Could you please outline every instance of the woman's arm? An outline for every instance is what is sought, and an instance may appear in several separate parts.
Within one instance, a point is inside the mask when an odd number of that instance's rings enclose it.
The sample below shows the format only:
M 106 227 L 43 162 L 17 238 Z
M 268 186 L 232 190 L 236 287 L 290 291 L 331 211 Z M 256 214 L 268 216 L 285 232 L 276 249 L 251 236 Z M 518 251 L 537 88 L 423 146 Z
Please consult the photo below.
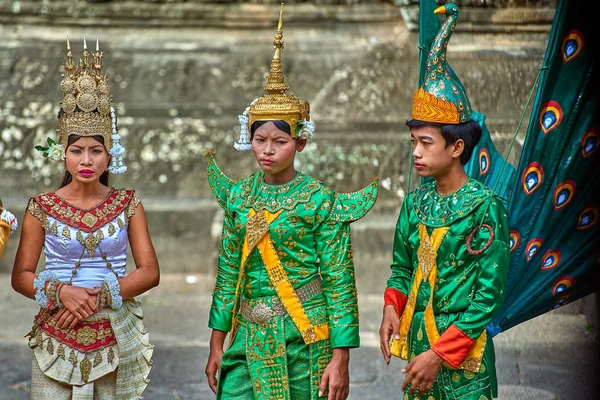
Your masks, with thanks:
M 23 220 L 20 240 L 12 272 L 11 283 L 14 290 L 29 298 L 34 299 L 36 292 L 33 285 L 36 277 L 36 269 L 44 242 L 45 234 L 41 222 L 28 212 L 26 212 Z
M 141 294 L 158 285 L 160 280 L 160 274 L 158 260 L 149 234 L 145 212 L 142 204 L 140 202 L 135 208 L 135 213 L 129 218 L 128 231 L 129 242 L 136 267 L 135 270 L 123 278 L 119 280 L 120 294 L 123 299 L 129 299 Z
M 21 236 L 13 269 L 11 282 L 14 290 L 31 299 L 35 299 L 36 290 L 34 286 L 35 274 L 45 237 L 45 233 L 40 221 L 27 210 L 23 220 Z M 64 310 L 55 316 L 59 328 L 73 327 L 81 320 L 93 314 L 96 310 L 95 298 L 99 290 L 64 285 L 60 291 L 59 297 L 64 306 Z

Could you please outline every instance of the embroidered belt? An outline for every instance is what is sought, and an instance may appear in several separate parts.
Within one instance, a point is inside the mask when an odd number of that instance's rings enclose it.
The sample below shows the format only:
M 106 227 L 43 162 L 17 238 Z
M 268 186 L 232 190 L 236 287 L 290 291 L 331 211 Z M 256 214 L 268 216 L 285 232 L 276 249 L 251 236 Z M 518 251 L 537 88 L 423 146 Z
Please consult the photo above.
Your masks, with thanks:
M 283 316 L 287 314 L 286 310 L 278 295 L 275 295 L 270 297 L 262 298 L 260 302 L 252 306 L 246 299 L 242 299 L 240 307 L 240 315 L 247 321 L 266 327 L 273 316 Z M 296 296 L 301 304 L 318 294 L 322 293 L 322 278 L 318 277 L 301 287 L 295 290 Z M 269 300 L 271 300 L 271 306 L 268 305 Z
M 82 352 L 86 353 L 98 350 L 109 346 L 116 343 L 116 338 L 112 329 L 109 318 L 93 318 L 94 316 L 76 324 L 75 328 L 61 328 L 57 327 L 54 314 L 45 310 L 41 310 L 39 314 L 35 316 L 34 336 L 40 330 L 48 335 L 69 346 Z

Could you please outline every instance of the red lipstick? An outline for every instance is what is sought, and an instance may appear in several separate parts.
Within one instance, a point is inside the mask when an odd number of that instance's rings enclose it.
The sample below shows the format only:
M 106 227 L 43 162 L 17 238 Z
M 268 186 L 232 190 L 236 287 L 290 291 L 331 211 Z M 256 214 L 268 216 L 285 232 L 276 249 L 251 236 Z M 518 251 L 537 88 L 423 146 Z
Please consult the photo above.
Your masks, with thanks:
M 78 171 L 80 176 L 85 177 L 83 178 L 88 178 L 92 176 L 93 176 L 94 173 L 95 172 L 89 169 L 83 169 Z

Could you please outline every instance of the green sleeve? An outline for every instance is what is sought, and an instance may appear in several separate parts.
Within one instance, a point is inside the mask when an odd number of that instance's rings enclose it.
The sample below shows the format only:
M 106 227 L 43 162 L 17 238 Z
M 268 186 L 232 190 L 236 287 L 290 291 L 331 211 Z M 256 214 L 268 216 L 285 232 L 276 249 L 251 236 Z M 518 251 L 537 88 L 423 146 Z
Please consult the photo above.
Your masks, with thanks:
M 331 348 L 352 347 L 360 346 L 357 294 L 349 223 L 329 219 L 319 225 L 315 234 L 316 238 L 316 248 L 320 264 L 320 272 L 323 279 L 323 291 L 327 304 L 327 311 L 330 333 Z
M 387 288 L 397 290 L 406 298 L 409 294 L 411 287 L 413 271 L 412 252 L 412 246 L 409 241 L 409 197 L 407 197 L 403 203 L 396 227 L 393 248 L 393 257 L 391 267 L 391 276 L 387 282 Z M 397 310 L 400 314 L 402 310 Z
M 222 238 L 218 258 L 218 265 L 215 288 L 214 290 L 208 325 L 210 328 L 228 332 L 231 328 L 236 287 L 239 275 L 241 252 L 241 240 L 234 226 L 234 222 L 233 217 L 230 211 L 226 209 L 223 223 Z
M 493 197 L 483 223 L 491 226 L 494 232 L 493 242 L 482 254 L 475 256 L 477 267 L 476 291 L 470 305 L 459 320 L 454 323 L 458 329 L 473 339 L 477 339 L 483 332 L 501 306 L 504 300 L 509 264 L 510 259 L 509 234 L 509 228 L 506 212 L 503 205 L 497 198 Z M 474 238 L 471 244 L 473 250 L 483 249 L 490 236 L 490 231 L 482 228 Z

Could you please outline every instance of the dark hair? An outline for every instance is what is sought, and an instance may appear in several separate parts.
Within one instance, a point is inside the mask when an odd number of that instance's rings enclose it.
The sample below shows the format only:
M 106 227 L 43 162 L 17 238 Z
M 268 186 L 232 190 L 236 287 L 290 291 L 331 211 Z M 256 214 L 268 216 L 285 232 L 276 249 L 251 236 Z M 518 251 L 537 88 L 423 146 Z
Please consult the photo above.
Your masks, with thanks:
M 252 138 L 256 130 L 263 125 L 269 122 L 273 122 L 276 128 L 286 133 L 291 135 L 291 130 L 290 125 L 286 122 L 282 120 L 259 120 L 261 121 L 256 121 L 252 124 L 251 129 L 251 138 Z
M 457 124 L 442 124 L 412 119 L 405 122 L 409 129 L 418 128 L 429 126 L 434 127 L 439 129 L 446 143 L 446 147 L 457 142 L 461 138 L 464 143 L 464 149 L 460 157 L 461 164 L 465 165 L 470 159 L 474 149 L 480 141 L 482 133 L 481 127 L 475 120 L 471 120 L 465 123 Z
M 72 181 L 72 175 L 65 169 L 59 188 L 64 187 Z M 108 187 L 109 185 L 109 172 L 105 171 L 99 178 L 100 183 Z M 67 145 L 65 149 L 65 153 L 67 148 L 81 138 L 82 136 L 71 134 L 73 135 L 69 135 Z M 103 136 L 99 135 L 91 136 L 91 137 L 103 145 L 105 145 Z

